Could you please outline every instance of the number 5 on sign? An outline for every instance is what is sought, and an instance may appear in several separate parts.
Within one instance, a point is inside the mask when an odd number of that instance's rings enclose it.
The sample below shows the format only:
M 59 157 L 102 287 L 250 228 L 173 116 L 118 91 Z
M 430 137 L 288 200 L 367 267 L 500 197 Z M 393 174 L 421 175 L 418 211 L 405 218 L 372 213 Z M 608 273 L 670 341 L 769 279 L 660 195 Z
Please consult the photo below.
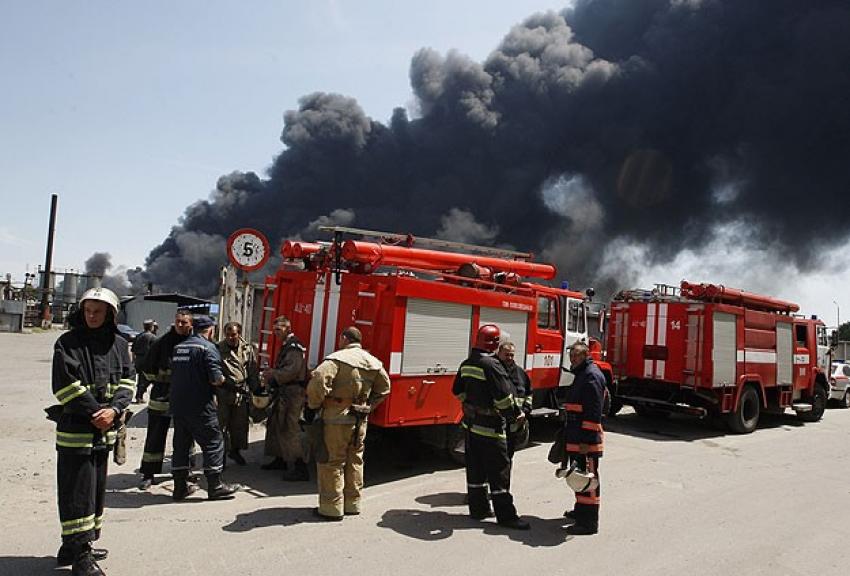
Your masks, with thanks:
M 247 228 L 236 230 L 229 238 L 227 244 L 228 256 L 232 264 L 243 271 L 253 271 L 262 268 L 267 262 L 270 256 L 269 243 L 265 236 L 259 231 Z

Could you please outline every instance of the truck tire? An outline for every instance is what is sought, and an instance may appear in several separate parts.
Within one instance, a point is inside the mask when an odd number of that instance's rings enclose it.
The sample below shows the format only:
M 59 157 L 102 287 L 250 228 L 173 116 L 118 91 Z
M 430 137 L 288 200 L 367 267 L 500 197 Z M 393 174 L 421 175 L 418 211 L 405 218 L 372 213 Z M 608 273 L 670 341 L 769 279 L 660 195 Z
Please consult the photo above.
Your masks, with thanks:
M 828 396 L 828 392 L 825 386 L 819 383 L 820 384 L 816 384 L 814 394 L 811 400 L 812 408 L 809 412 L 798 412 L 798 418 L 805 422 L 817 422 L 823 417 L 826 407 Z
M 748 434 L 752 432 L 756 429 L 760 416 L 761 402 L 756 388 L 752 385 L 746 385 L 742 391 L 738 403 L 735 410 L 726 416 L 727 425 L 731 431 L 737 434 Z

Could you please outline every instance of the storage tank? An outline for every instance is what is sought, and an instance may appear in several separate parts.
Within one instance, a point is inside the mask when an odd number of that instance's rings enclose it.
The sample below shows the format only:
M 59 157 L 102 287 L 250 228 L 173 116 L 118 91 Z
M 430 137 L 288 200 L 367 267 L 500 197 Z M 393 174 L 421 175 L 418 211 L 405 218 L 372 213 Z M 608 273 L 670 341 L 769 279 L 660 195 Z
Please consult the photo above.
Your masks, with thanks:
M 78 281 L 78 275 L 75 273 L 66 272 L 63 277 L 63 292 L 62 299 L 65 304 L 73 304 L 77 303 Z

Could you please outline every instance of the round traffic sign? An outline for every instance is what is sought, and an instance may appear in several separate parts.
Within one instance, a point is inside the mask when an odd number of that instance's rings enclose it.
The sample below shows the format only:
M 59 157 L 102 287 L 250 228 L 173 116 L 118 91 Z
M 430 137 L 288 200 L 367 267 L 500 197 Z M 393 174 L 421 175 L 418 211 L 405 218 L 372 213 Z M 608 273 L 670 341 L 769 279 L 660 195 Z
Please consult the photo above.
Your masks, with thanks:
M 228 256 L 233 265 L 245 271 L 253 271 L 262 268 L 267 262 L 270 256 L 270 247 L 267 238 L 259 231 L 247 228 L 236 230 L 229 238 L 227 244 Z

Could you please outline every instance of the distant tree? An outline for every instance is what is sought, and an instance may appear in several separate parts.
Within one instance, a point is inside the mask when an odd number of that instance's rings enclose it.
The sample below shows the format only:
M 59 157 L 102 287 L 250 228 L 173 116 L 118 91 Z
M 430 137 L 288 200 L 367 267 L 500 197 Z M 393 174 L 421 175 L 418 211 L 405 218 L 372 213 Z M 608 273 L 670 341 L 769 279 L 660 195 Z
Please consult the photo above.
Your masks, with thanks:
M 840 325 L 838 332 L 838 341 L 850 341 L 850 322 L 845 322 Z

